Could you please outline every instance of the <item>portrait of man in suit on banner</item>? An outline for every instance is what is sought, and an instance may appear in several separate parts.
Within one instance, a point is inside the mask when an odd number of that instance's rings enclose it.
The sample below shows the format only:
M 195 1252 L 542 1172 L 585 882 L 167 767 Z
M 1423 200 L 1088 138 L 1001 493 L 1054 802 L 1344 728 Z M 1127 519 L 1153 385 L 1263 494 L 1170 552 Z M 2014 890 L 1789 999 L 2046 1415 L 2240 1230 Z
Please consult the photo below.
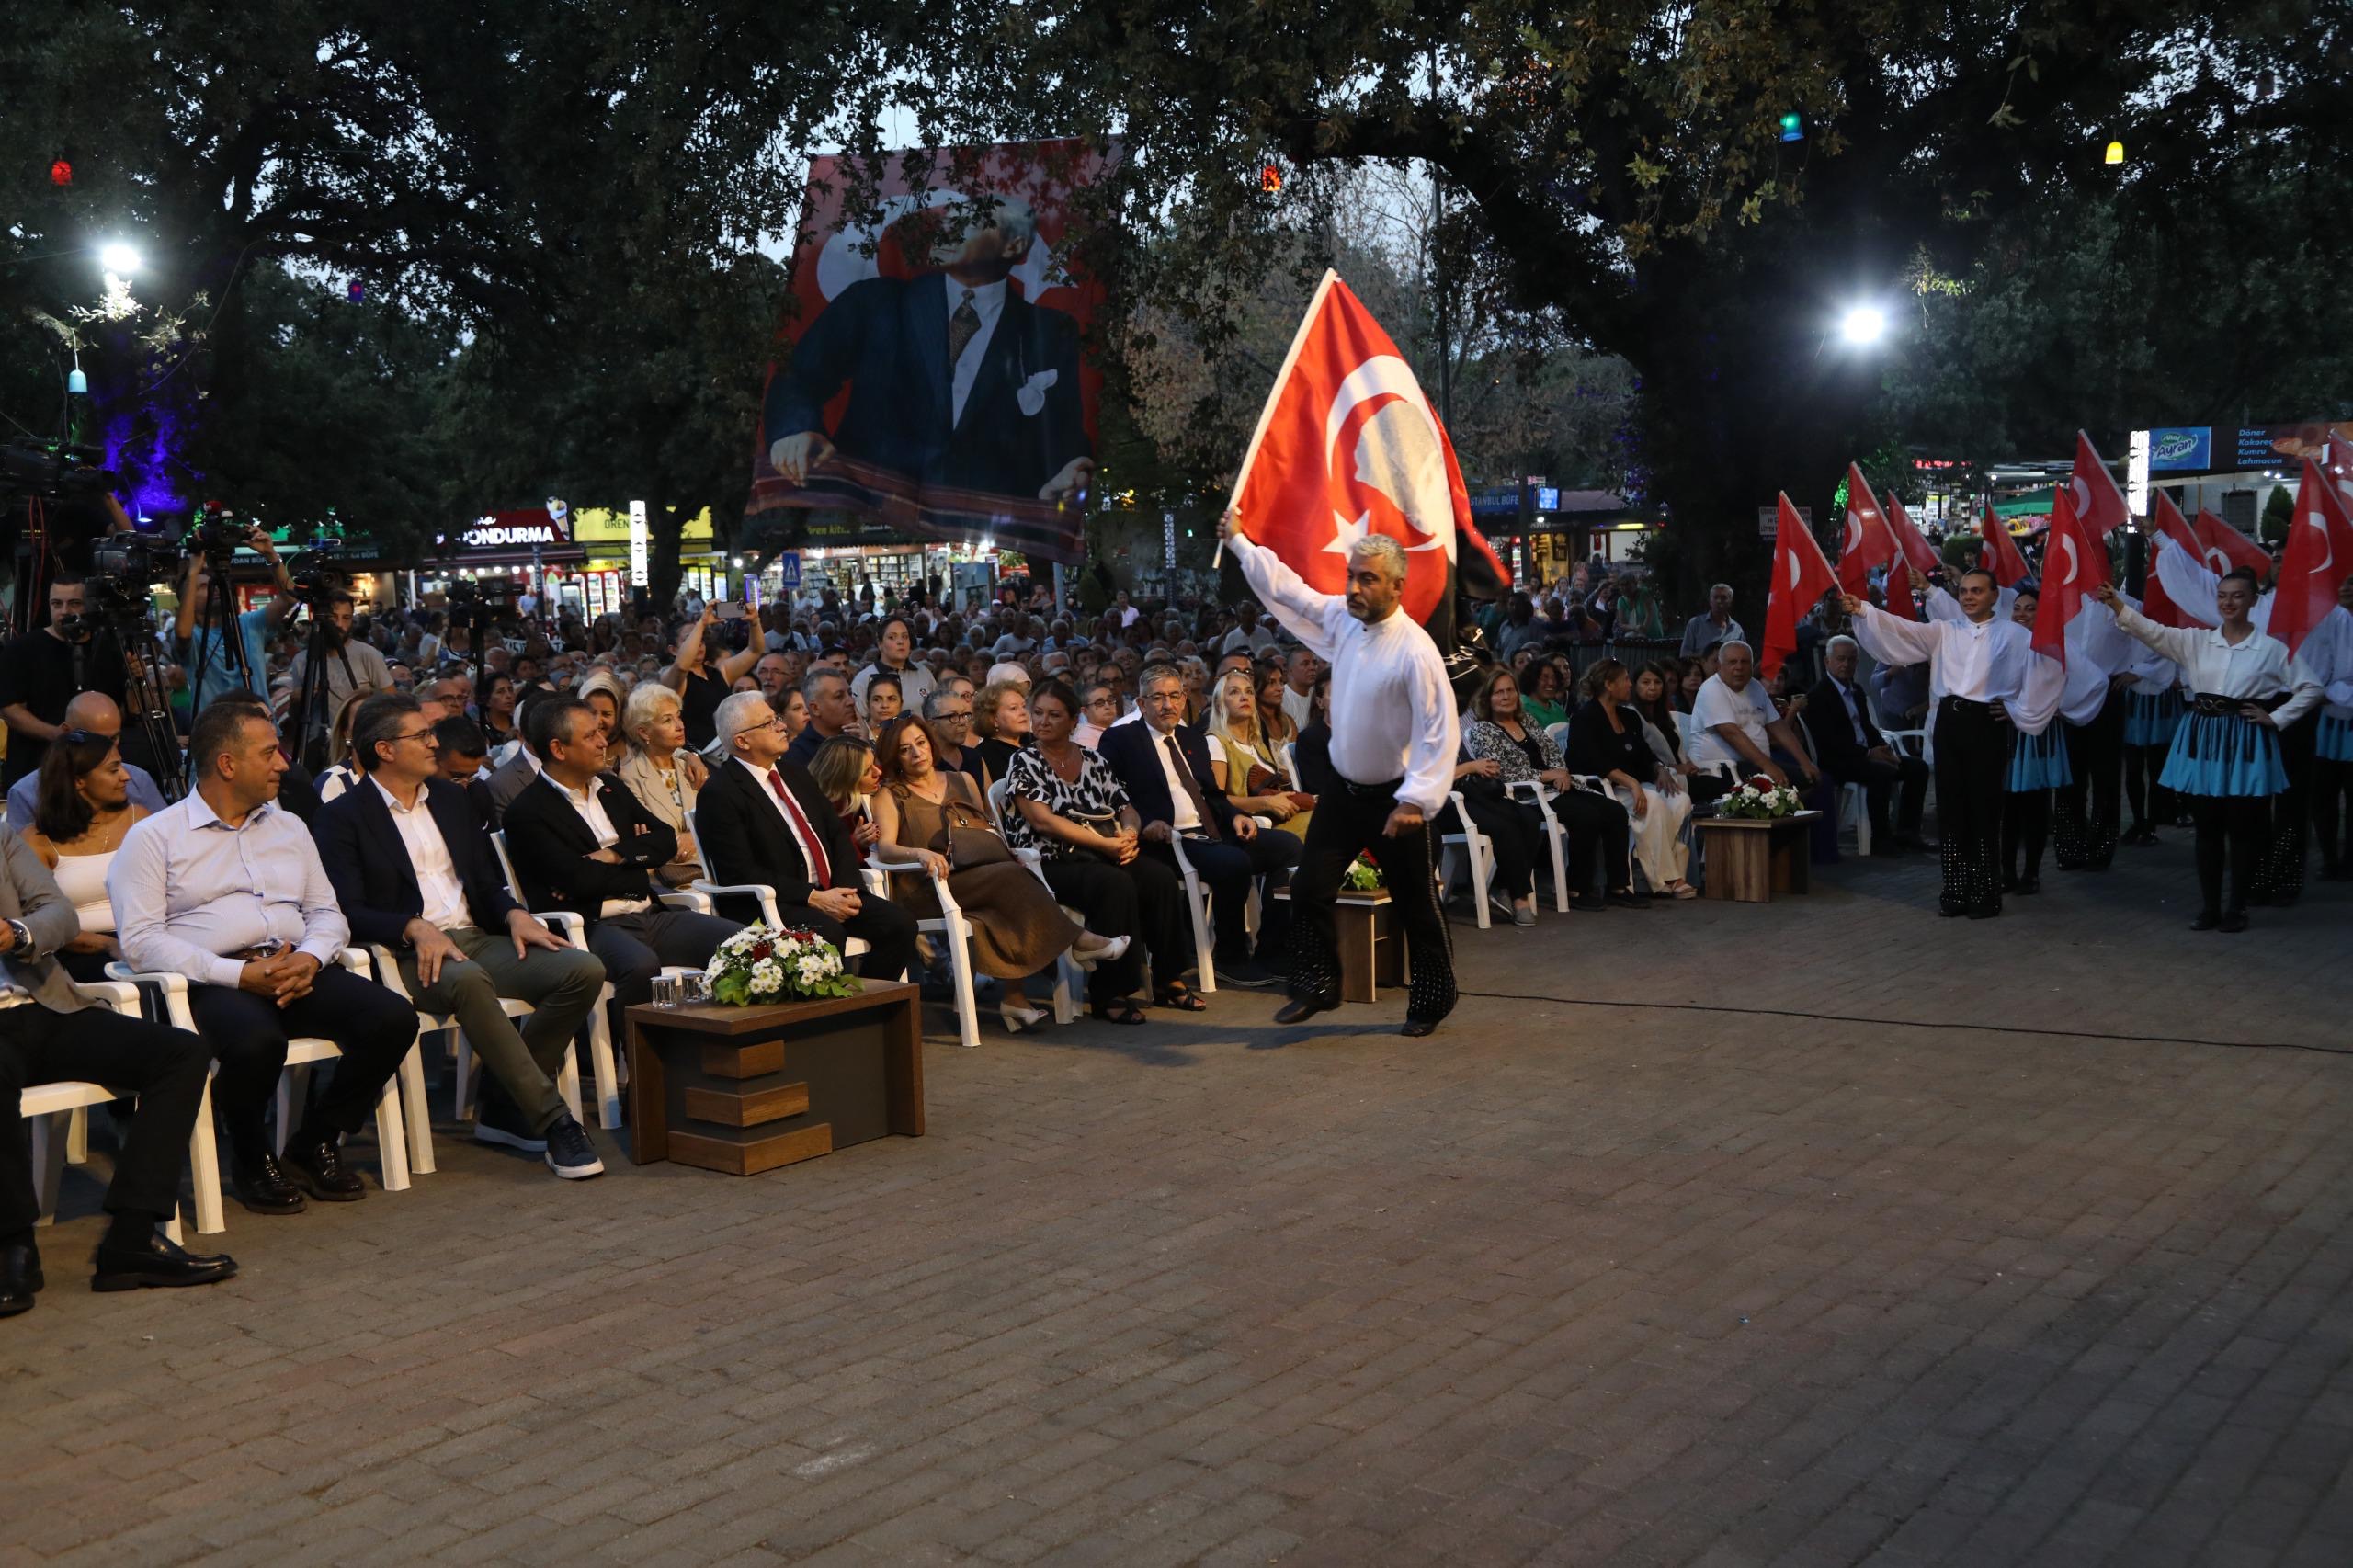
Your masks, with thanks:
M 993 181 L 976 179 L 884 196 L 879 222 L 812 241 L 795 259 L 796 319 L 767 387 L 752 511 L 786 506 L 845 506 L 879 512 L 891 523 L 953 538 L 983 533 L 1051 559 L 1077 560 L 1080 517 L 1094 480 L 1092 372 L 1083 362 L 1084 319 L 1088 296 L 1055 261 L 1042 229 L 1039 182 L 1025 195 L 999 158 Z

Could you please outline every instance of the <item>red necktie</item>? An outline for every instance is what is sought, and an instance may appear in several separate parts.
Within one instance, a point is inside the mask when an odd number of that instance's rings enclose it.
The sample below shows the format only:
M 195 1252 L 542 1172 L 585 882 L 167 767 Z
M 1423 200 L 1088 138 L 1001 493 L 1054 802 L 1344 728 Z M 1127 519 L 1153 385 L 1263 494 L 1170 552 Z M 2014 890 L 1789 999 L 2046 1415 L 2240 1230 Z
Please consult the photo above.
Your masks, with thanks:
M 802 844 L 806 848 L 813 884 L 820 889 L 830 888 L 830 868 L 822 842 L 782 779 L 779 770 L 772 767 L 767 774 L 767 781 L 787 812 Z

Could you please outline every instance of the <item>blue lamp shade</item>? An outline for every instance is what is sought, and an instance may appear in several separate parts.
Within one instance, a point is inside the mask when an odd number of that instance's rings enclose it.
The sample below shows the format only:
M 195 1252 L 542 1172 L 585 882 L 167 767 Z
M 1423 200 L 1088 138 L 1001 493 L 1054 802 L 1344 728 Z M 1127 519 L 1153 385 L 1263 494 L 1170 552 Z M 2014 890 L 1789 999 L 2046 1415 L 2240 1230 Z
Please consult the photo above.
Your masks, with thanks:
M 67 390 L 70 395 L 86 395 L 88 392 L 88 384 L 85 373 L 77 366 L 69 372 Z

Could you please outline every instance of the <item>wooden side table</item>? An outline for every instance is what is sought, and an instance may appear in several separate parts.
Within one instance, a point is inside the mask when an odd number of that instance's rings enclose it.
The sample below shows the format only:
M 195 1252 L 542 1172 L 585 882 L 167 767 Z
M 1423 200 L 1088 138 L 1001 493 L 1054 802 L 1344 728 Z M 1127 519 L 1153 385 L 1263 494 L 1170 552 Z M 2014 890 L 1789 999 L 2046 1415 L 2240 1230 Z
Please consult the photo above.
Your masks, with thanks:
M 1802 894 L 1810 891 L 1810 832 L 1819 811 L 1805 810 L 1779 819 L 1706 818 L 1695 820 L 1695 831 L 1701 835 L 1705 867 L 1705 896 L 1711 899 L 1768 903 L 1775 893 Z
M 1410 983 L 1410 963 L 1402 932 L 1396 928 L 1392 895 L 1385 888 L 1364 891 L 1341 890 L 1336 904 L 1335 922 L 1342 1000 L 1348 1002 L 1374 1003 L 1379 988 L 1402 988 Z M 1275 891 L 1273 897 L 1289 900 L 1289 888 Z
M 631 1006 L 627 1012 L 632 1163 L 670 1161 L 737 1175 L 751 1175 L 886 1135 L 920 1136 L 924 1133 L 919 990 L 912 984 L 868 983 L 858 995 L 768 1006 Z

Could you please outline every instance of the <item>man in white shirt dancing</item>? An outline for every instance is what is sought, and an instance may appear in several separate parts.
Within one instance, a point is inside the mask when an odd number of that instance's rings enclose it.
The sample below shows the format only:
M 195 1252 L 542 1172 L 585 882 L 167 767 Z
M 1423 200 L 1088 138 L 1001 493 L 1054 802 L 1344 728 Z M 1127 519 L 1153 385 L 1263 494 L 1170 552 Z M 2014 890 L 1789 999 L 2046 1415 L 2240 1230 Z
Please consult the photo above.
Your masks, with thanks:
M 1402 546 L 1384 535 L 1366 535 L 1347 553 L 1348 590 L 1345 597 L 1316 593 L 1273 553 L 1251 541 L 1230 509 L 1220 528 L 1255 593 L 1287 630 L 1331 666 L 1331 758 L 1339 787 L 1320 799 L 1292 883 L 1295 935 L 1290 1000 L 1274 1021 L 1292 1024 L 1337 1005 L 1340 996 L 1334 911 L 1342 875 L 1361 851 L 1374 850 L 1408 945 L 1412 972 L 1405 1036 L 1429 1035 L 1457 1001 L 1449 937 L 1435 898 L 1428 823 L 1447 800 L 1460 742 L 1456 708 L 1439 652 L 1424 628 L 1399 610 L 1407 565 Z

